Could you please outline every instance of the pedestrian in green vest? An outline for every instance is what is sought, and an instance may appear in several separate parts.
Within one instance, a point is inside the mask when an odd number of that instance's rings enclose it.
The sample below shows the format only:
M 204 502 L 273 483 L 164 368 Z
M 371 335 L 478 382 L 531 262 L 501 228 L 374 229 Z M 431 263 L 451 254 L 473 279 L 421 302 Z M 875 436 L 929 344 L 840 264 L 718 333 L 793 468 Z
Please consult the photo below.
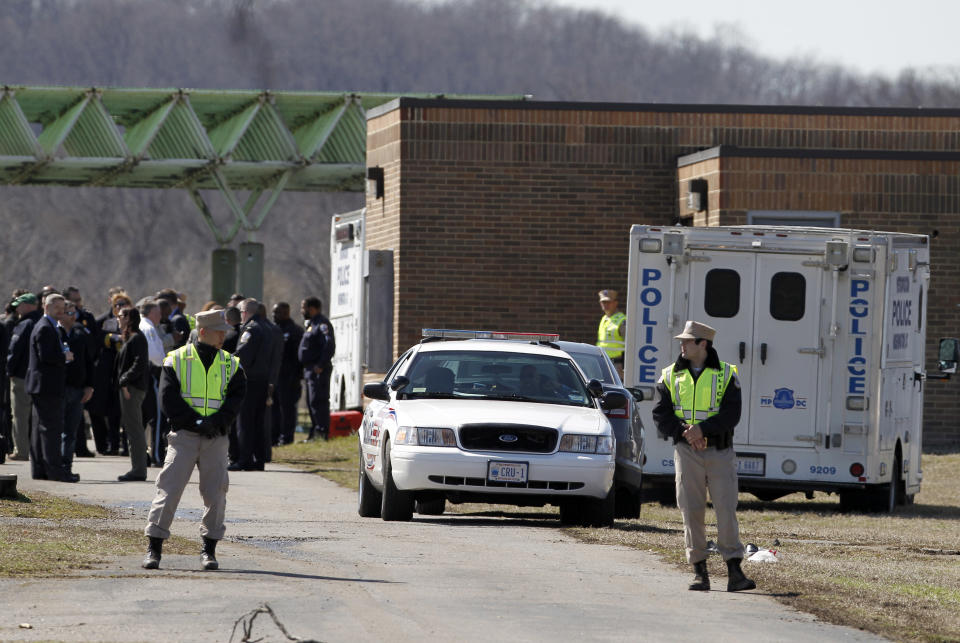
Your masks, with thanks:
M 599 325 L 596 345 L 604 349 L 607 354 L 617 367 L 622 376 L 624 357 L 626 322 L 626 315 L 618 310 L 618 291 L 610 289 L 605 289 L 598 292 L 600 305 L 604 313 Z
M 708 556 L 705 525 L 705 514 L 708 488 L 717 519 L 717 549 L 726 562 L 728 570 L 727 592 L 753 589 L 757 586 L 741 570 L 744 548 L 740 538 L 736 510 L 738 499 L 737 461 L 733 445 L 733 433 L 741 413 L 741 393 L 736 366 L 721 362 L 713 345 L 716 329 L 695 321 L 687 321 L 682 333 L 674 338 L 681 340 L 681 354 L 675 363 L 664 368 L 656 389 L 657 394 L 653 416 L 660 437 L 673 440 L 677 503 L 682 515 L 687 560 L 694 566 L 695 576 L 688 589 L 703 591 L 711 589 L 706 561 Z

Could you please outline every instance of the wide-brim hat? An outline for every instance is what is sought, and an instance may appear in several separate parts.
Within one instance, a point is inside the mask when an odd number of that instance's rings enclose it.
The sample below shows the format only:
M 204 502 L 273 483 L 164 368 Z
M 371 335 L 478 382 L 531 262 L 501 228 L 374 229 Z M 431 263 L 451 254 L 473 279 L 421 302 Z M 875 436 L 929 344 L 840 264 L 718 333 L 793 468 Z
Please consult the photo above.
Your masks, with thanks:
M 716 334 L 716 330 L 709 326 L 695 321 L 687 320 L 682 333 L 676 336 L 675 339 L 704 339 L 712 342 Z
M 605 289 L 598 292 L 599 302 L 612 301 L 618 301 L 618 292 L 615 290 L 609 289 Z
M 226 322 L 223 310 L 212 310 L 210 311 L 200 312 L 196 314 L 196 326 L 198 330 L 203 329 L 218 331 L 229 331 L 234 328 Z

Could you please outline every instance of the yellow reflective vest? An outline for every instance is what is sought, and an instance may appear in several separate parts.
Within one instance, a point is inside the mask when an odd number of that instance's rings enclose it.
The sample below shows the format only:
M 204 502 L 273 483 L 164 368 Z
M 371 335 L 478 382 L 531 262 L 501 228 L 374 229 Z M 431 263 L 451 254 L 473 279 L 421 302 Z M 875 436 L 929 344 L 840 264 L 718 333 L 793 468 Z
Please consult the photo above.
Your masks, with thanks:
M 619 358 L 624 354 L 625 342 L 619 330 L 621 324 L 626 318 L 625 314 L 619 311 L 610 316 L 604 315 L 601 320 L 598 330 L 598 335 L 597 346 L 603 348 L 611 359 Z
M 662 370 L 662 380 L 670 393 L 675 415 L 687 424 L 696 424 L 718 413 L 725 390 L 737 372 L 736 366 L 721 361 L 720 369 L 705 367 L 695 382 L 688 368 L 675 373 L 673 364 Z
M 180 391 L 183 398 L 196 412 L 203 416 L 210 416 L 221 408 L 229 381 L 240 368 L 239 358 L 219 349 L 209 369 L 205 369 L 193 343 L 189 343 L 168 353 L 163 365 L 173 367 L 180 383 Z

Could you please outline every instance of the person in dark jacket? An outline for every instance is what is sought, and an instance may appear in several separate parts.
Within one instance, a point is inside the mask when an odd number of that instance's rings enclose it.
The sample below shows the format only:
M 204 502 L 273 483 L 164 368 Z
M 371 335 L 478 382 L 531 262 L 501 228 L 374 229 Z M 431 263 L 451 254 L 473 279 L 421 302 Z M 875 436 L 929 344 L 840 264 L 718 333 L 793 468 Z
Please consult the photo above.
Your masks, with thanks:
M 686 555 L 696 574 L 689 590 L 708 591 L 710 587 L 706 558 L 708 554 L 705 530 L 705 514 L 708 490 L 717 520 L 717 548 L 728 567 L 728 592 L 755 589 L 755 583 L 744 575 L 740 566 L 744 555 L 736 513 L 738 497 L 737 462 L 733 444 L 734 429 L 740 418 L 742 398 L 736 366 L 722 362 L 713 346 L 716 329 L 690 319 L 677 339 L 681 340 L 681 355 L 674 364 L 664 368 L 657 385 L 653 417 L 659 436 L 674 440 L 677 504 L 683 518 Z
M 236 354 L 243 368 L 246 379 L 246 395 L 237 423 L 238 450 L 237 461 L 230 465 L 230 470 L 263 471 L 266 458 L 265 417 L 269 383 L 273 366 L 274 355 L 272 334 L 266 328 L 258 314 L 259 301 L 249 298 L 241 303 L 240 307 L 243 323 Z
M 121 330 L 116 314 L 123 308 L 132 306 L 132 301 L 122 289 L 114 288 L 110 296 L 110 311 L 97 319 L 100 341 L 95 369 L 94 394 L 86 406 L 90 419 L 97 451 L 104 455 L 116 455 L 120 453 L 121 441 L 120 434 L 121 414 L 118 388 L 116 384 L 116 358 L 119 347 L 122 343 Z
M 44 302 L 44 314 L 35 324 L 30 336 L 29 362 L 26 374 L 26 390 L 31 396 L 33 407 L 33 428 L 31 439 L 31 466 L 33 478 L 65 482 L 77 482 L 80 476 L 71 474 L 64 468 L 61 449 L 64 431 L 64 405 L 66 366 L 73 359 L 57 322 L 63 314 L 65 300 L 60 294 L 49 294 Z
M 302 301 L 301 310 L 303 317 L 308 322 L 298 350 L 298 357 L 303 367 L 304 377 L 307 384 L 307 403 L 311 418 L 311 426 L 307 439 L 311 440 L 317 435 L 324 439 L 328 438 L 330 421 L 329 402 L 329 390 L 332 371 L 332 361 L 335 351 L 334 331 L 331 323 L 321 312 L 321 303 L 318 297 L 310 297 Z
M 299 361 L 298 354 L 299 345 L 304 332 L 303 328 L 290 318 L 290 304 L 284 302 L 278 302 L 273 309 L 274 322 L 283 333 L 283 340 L 281 362 L 277 384 L 274 391 L 272 408 L 275 434 L 274 443 L 278 445 L 292 443 L 297 422 L 297 405 L 302 393 L 302 366 Z
M 225 332 L 229 329 L 222 311 L 208 311 L 197 314 L 198 341 L 168 353 L 164 361 L 160 384 L 160 397 L 163 414 L 169 418 L 171 430 L 168 436 L 168 453 L 156 482 L 156 494 L 149 513 L 145 534 L 149 540 L 148 550 L 142 566 L 147 569 L 159 568 L 163 540 L 170 537 L 170 528 L 183 492 L 195 468 L 199 470 L 199 491 L 205 507 L 200 528 L 202 538 L 201 567 L 205 570 L 218 569 L 215 550 L 218 541 L 223 538 L 226 497 L 229 481 L 227 469 L 228 430 L 242 406 L 245 392 L 245 376 L 238 359 L 221 349 Z M 205 385 L 212 372 L 221 374 L 221 386 L 213 390 Z
M 33 293 L 27 292 L 20 295 L 12 303 L 18 319 L 12 331 L 8 350 L 6 370 L 11 382 L 11 402 L 13 421 L 13 440 L 14 452 L 10 459 L 25 461 L 29 459 L 31 439 L 32 401 L 26 389 L 26 375 L 29 363 L 29 347 L 31 334 L 37 321 L 44 313 L 38 306 L 39 300 Z
M 146 339 L 140 331 L 140 315 L 136 308 L 128 307 L 119 311 L 118 320 L 122 329 L 123 344 L 117 357 L 117 381 L 120 391 L 121 419 L 127 438 L 132 468 L 126 473 L 118 476 L 118 481 L 145 481 L 147 472 L 147 452 L 142 413 L 142 404 L 150 381 L 148 344 Z
M 72 473 L 72 464 L 76 448 L 76 439 L 84 439 L 83 422 L 83 404 L 89 400 L 93 393 L 94 364 L 90 351 L 89 336 L 78 320 L 77 311 L 73 302 L 67 301 L 60 323 L 69 350 L 74 357 L 66 366 L 66 375 L 64 421 L 64 434 L 61 447 L 64 466 L 68 473 Z
M 82 295 L 76 286 L 67 286 L 63 292 L 67 305 L 67 311 L 73 305 L 75 312 L 73 317 L 75 332 L 82 334 L 87 343 L 86 353 L 92 367 L 95 367 L 101 345 L 99 326 L 95 317 L 92 313 L 84 308 Z M 80 457 L 94 457 L 93 453 L 87 448 L 87 427 L 83 417 L 83 405 L 81 405 L 80 412 L 77 422 L 77 433 L 75 441 L 75 456 Z M 84 400 L 85 405 L 89 398 Z M 68 380 L 70 375 L 68 370 Z
M 265 462 L 270 462 L 272 458 L 272 449 L 278 437 L 279 426 L 274 422 L 274 415 L 273 408 L 275 391 L 278 383 L 283 353 L 283 331 L 272 321 L 268 319 L 265 305 L 260 302 L 257 312 L 257 316 L 270 335 L 272 352 L 270 370 L 268 380 L 268 388 L 264 418 L 265 427 L 263 432 L 265 456 Z

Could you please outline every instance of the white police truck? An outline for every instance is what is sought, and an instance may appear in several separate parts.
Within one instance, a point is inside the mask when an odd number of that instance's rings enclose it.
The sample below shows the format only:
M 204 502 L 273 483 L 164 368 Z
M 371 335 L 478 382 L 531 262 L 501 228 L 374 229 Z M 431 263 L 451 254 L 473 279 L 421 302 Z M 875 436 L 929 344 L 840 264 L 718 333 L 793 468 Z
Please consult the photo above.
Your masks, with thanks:
M 929 278 L 929 239 L 923 235 L 811 227 L 753 226 L 699 228 L 634 225 L 630 232 L 625 383 L 639 397 L 643 421 L 651 427 L 655 387 L 662 370 L 679 356 L 678 334 L 688 318 L 717 328 L 715 345 L 721 360 L 736 365 L 742 387 L 742 414 L 734 436 L 741 490 L 769 501 L 800 490 L 811 497 L 814 491 L 839 493 L 842 508 L 891 511 L 895 505 L 909 503 L 920 489 L 926 307 Z M 650 432 L 643 478 L 664 501 L 672 496 L 674 474 L 673 443 Z M 941 348 L 956 353 L 956 339 Z

